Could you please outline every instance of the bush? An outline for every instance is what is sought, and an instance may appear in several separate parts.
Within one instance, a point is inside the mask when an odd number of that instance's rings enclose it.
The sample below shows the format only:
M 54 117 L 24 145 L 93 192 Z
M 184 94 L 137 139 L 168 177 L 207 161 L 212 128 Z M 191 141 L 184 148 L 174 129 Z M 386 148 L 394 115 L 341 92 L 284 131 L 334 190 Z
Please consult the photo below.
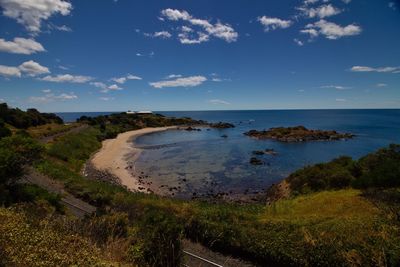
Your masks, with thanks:
M 381 149 L 364 157 L 359 160 L 357 166 L 359 169 L 360 176 L 354 181 L 353 185 L 358 188 L 379 187 L 385 188 L 392 187 L 400 186 L 400 145 L 396 145 L 392 144 L 387 148 Z
M 138 239 L 138 241 L 132 245 L 129 251 L 130 257 L 132 260 L 141 266 L 160 266 L 171 267 L 180 265 L 181 255 L 181 241 L 183 234 L 183 228 L 174 215 L 168 214 L 164 211 L 158 210 L 148 210 L 146 213 L 139 226 L 140 230 L 136 232 Z
M 20 135 L 13 135 L 15 136 L 6 137 L 0 140 L 0 184 L 6 184 L 14 183 L 19 176 L 23 174 L 23 166 L 29 164 L 30 164 L 36 160 L 40 159 L 43 147 L 31 138 Z

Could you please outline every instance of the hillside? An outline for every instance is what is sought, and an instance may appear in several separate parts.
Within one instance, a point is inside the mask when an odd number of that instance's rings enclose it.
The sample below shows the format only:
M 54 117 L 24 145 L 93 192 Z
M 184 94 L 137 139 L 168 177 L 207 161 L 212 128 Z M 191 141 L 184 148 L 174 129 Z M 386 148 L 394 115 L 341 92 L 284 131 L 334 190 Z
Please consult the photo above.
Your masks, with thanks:
M 121 114 L 107 117 L 81 118 L 79 124 L 88 126 L 72 132 L 67 131 L 42 145 L 27 132 L 15 131 L 12 136 L 4 137 L 0 140 L 0 191 L 2 208 L 0 208 L 0 254 L 4 265 L 49 265 L 72 264 L 87 266 L 98 264 L 136 266 L 179 266 L 182 259 L 181 240 L 185 238 L 200 242 L 213 250 L 249 260 L 258 266 L 317 266 L 396 266 L 400 262 L 399 163 L 399 146 L 394 145 L 367 156 L 357 161 L 344 157 L 329 163 L 307 167 L 292 174 L 286 180 L 290 189 L 285 200 L 277 198 L 271 204 L 261 203 L 254 204 L 212 203 L 205 201 L 185 201 L 161 197 L 151 194 L 133 193 L 118 185 L 81 175 L 80 171 L 84 163 L 101 145 L 102 140 L 123 131 L 149 126 L 200 123 L 189 119 L 180 119 L 151 115 L 130 117 Z M 25 165 L 31 165 L 38 172 L 61 184 L 69 194 L 90 204 L 97 208 L 97 213 L 82 219 L 72 217 L 59 200 L 61 196 L 39 188 L 18 183 L 18 179 L 26 169 Z M 45 135 L 48 128 L 42 126 L 40 136 Z M 12 127 L 19 129 L 16 125 L 8 124 Z M 68 246 L 67 252 L 61 249 Z M 44 240 L 39 243 L 32 240 Z

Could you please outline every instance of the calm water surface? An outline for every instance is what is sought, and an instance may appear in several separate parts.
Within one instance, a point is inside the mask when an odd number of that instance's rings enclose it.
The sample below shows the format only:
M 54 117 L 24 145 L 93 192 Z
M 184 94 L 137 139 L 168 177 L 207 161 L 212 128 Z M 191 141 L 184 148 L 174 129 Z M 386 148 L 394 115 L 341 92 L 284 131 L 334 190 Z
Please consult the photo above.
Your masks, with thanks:
M 150 176 L 154 182 L 171 186 L 178 185 L 182 186 L 181 196 L 191 195 L 192 192 L 229 191 L 236 193 L 242 193 L 246 190 L 260 190 L 284 178 L 292 172 L 306 165 L 327 161 L 342 155 L 347 155 L 357 158 L 391 143 L 400 143 L 400 110 L 293 110 L 289 111 L 216 111 L 194 112 L 160 112 L 165 115 L 180 117 L 184 116 L 215 122 L 219 121 L 230 122 L 237 126 L 232 129 L 215 129 L 189 132 L 180 130 L 173 130 L 145 135 L 136 140 L 137 145 L 144 148 L 135 168 Z M 342 132 L 349 132 L 357 135 L 354 139 L 345 141 L 320 141 L 301 143 L 285 143 L 269 140 L 255 140 L 242 134 L 251 129 L 267 129 L 271 127 L 304 125 L 309 128 L 316 129 L 336 130 Z M 261 150 L 271 148 L 278 152 L 277 156 L 268 155 L 258 156 L 266 163 L 261 166 L 254 166 L 248 163 L 254 150 Z M 222 138 L 221 135 L 227 135 L 229 138 Z

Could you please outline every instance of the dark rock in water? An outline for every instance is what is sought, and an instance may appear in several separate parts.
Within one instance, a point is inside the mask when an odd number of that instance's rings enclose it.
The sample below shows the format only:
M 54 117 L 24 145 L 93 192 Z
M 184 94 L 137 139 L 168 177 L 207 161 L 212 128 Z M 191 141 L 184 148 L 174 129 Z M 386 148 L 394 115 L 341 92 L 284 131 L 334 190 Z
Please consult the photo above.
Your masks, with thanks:
M 303 126 L 298 126 L 294 127 L 283 127 L 271 128 L 268 130 L 259 131 L 255 130 L 251 130 L 244 133 L 245 135 L 259 139 L 274 139 L 283 142 L 300 142 L 322 140 L 344 140 L 349 139 L 354 137 L 354 135 L 349 133 L 339 133 L 333 130 L 316 130 L 308 129 Z M 273 152 L 269 151 L 268 153 L 270 154 Z
M 273 149 L 265 149 L 265 153 L 264 151 L 265 154 L 273 155 L 277 155 L 278 153 Z
M 264 164 L 263 161 L 255 157 L 252 157 L 250 160 L 250 164 L 255 165 L 262 165 Z
M 263 150 L 256 150 L 252 152 L 255 155 L 266 155 L 264 154 L 273 155 L 277 155 L 277 152 L 273 149 L 267 149 Z
M 196 131 L 197 129 L 190 126 L 186 128 L 183 130 L 190 131 Z
M 222 129 L 233 128 L 236 126 L 230 123 L 219 122 L 217 123 L 211 123 L 208 125 L 212 128 Z
M 225 135 L 220 136 L 223 138 L 228 138 L 228 136 L 224 134 Z

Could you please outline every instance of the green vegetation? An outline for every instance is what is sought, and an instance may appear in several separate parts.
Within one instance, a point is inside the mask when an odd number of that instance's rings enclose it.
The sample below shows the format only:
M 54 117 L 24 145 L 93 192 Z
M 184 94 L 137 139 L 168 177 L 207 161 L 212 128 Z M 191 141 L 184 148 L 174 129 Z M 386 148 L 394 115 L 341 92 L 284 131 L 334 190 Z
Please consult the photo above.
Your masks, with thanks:
M 158 115 L 138 115 L 118 114 L 108 117 L 104 116 L 95 119 L 81 118 L 79 123 L 90 123 L 92 126 L 58 137 L 43 148 L 27 135 L 19 134 L 2 138 L 0 144 L 1 197 L 5 191 L 9 197 L 1 202 L 4 206 L 0 211 L 0 265 L 78 265 L 179 266 L 181 255 L 181 239 L 186 237 L 219 251 L 245 258 L 262 265 L 317 266 L 396 266 L 400 261 L 400 231 L 399 146 L 393 145 L 355 161 L 345 156 L 328 163 L 307 167 L 296 172 L 287 178 L 292 192 L 291 198 L 279 200 L 269 205 L 257 204 L 210 203 L 201 201 L 185 201 L 161 197 L 151 194 L 133 193 L 120 186 L 103 181 L 87 179 L 80 174 L 81 166 L 100 146 L 108 131 L 116 134 L 124 130 L 150 126 L 165 126 L 180 122 Z M 25 164 L 32 164 L 36 170 L 62 183 L 69 193 L 97 207 L 96 215 L 82 219 L 73 219 L 66 215 L 59 201 L 60 196 L 54 195 L 34 186 L 15 184 Z M 182 119 L 189 124 L 195 122 L 188 119 Z M 13 168 L 8 167 L 8 162 L 12 163 Z
M 281 127 L 271 128 L 268 130 L 259 131 L 255 130 L 251 130 L 244 133 L 245 135 L 256 138 L 261 139 L 274 139 L 283 142 L 299 142 L 319 140 L 332 140 L 349 139 L 353 137 L 354 135 L 347 133 L 339 133 L 332 130 L 328 131 L 307 129 L 306 127 L 302 126 L 297 126 L 293 127 Z
M 8 107 L 7 103 L 0 103 L 0 118 L 7 124 L 11 125 L 16 128 L 25 129 L 32 126 L 43 125 L 49 123 L 55 123 L 59 124 L 63 123 L 62 119 L 54 114 L 50 113 L 41 113 L 34 109 L 29 109 L 25 112 L 17 108 L 13 109 Z
M 86 123 L 90 125 L 94 126 L 100 130 L 102 134 L 100 137 L 104 139 L 114 138 L 120 133 L 127 131 L 149 127 L 161 127 L 179 125 L 201 125 L 207 123 L 203 121 L 194 120 L 190 118 L 182 118 L 166 117 L 160 114 L 137 114 L 117 113 L 115 114 L 107 115 L 95 117 L 91 117 L 83 116 L 76 121 L 82 123 Z
M 377 188 L 400 187 L 400 145 L 391 144 L 388 148 L 384 148 L 365 156 L 358 160 L 353 160 L 348 157 L 341 157 L 330 162 L 306 167 L 291 174 L 286 180 L 289 182 L 291 190 L 294 195 L 318 191 L 345 188 L 351 187 L 363 189 L 370 188 Z

